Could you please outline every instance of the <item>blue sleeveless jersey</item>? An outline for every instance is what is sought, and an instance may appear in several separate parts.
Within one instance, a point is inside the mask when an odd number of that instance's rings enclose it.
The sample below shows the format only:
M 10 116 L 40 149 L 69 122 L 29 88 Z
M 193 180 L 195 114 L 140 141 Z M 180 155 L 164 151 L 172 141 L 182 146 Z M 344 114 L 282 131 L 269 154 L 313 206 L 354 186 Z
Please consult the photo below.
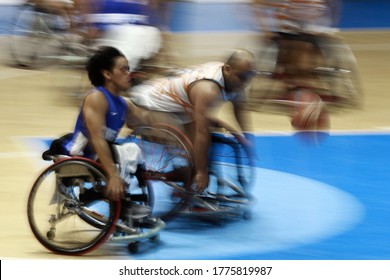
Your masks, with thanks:
M 105 139 L 109 142 L 115 142 L 116 139 L 121 129 L 125 123 L 125 119 L 127 112 L 128 108 L 126 102 L 123 97 L 119 96 L 115 96 L 111 94 L 108 90 L 103 87 L 97 87 L 98 90 L 103 93 L 108 103 L 108 108 L 105 119 L 106 121 L 106 126 L 104 130 L 104 135 Z M 69 142 L 64 145 L 68 155 L 79 155 L 84 156 L 90 158 L 94 158 L 95 154 L 89 142 L 89 132 L 86 125 L 83 114 L 82 107 L 81 109 L 76 122 L 73 138 Z
M 99 8 L 96 14 L 90 15 L 90 21 L 96 24 L 96 26 L 103 30 L 110 25 L 127 24 L 150 25 L 150 11 L 148 6 L 149 2 L 148 0 L 102 0 L 98 2 Z

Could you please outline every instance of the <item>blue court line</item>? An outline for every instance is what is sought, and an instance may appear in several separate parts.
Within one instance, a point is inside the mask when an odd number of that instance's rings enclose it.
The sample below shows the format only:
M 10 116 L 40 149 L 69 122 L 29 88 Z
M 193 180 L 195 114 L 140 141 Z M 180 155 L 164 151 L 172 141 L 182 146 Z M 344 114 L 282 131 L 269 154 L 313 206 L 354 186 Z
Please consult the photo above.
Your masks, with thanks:
M 259 201 L 252 220 L 235 222 L 222 227 L 198 224 L 180 224 L 181 231 L 168 227 L 161 235 L 161 245 L 142 252 L 138 255 L 128 257 L 139 259 L 229 259 L 312 260 L 345 260 L 390 260 L 390 135 L 385 133 L 355 134 L 320 135 L 319 139 L 311 135 L 301 135 L 273 136 L 259 135 L 255 137 L 258 173 L 256 191 Z M 341 217 L 335 229 L 322 228 L 318 236 L 304 234 L 318 227 L 333 223 L 330 216 L 334 219 Z M 286 216 L 294 207 L 299 208 L 294 222 L 287 220 Z M 213 247 L 221 250 L 221 254 L 211 254 Z M 300 240 L 293 240 L 293 232 L 297 233 Z M 265 244 L 273 242 L 274 248 L 268 248 Z M 274 225 L 276 230 L 267 233 Z M 283 247 L 283 242 L 293 242 Z M 343 225 L 343 220 L 346 228 L 336 228 Z M 233 251 L 225 251 L 226 246 Z M 41 139 L 47 143 L 49 139 Z M 249 245 L 254 249 L 248 250 Z

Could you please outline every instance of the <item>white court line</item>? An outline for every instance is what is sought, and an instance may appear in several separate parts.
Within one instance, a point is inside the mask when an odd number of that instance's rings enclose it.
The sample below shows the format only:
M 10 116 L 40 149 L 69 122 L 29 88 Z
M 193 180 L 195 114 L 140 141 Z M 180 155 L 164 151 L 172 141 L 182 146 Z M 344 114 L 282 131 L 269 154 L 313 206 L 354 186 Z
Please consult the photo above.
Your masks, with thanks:
M 371 43 L 367 43 L 365 44 L 349 44 L 349 47 L 353 50 L 373 51 L 380 51 L 378 50 L 389 51 L 390 49 L 390 43 L 383 43 L 375 44 L 377 43 L 369 44 Z
M 42 159 L 42 152 L 46 150 L 49 147 L 42 141 L 45 139 L 53 139 L 56 137 L 43 136 L 39 137 L 35 136 L 15 136 L 11 137 L 14 143 L 17 143 L 20 150 L 24 151 L 26 152 L 10 152 L 0 153 L 0 159 L 17 158 L 28 158 L 34 160 L 29 160 L 30 164 L 34 169 L 39 170 L 46 166 L 48 162 Z
M 30 158 L 37 157 L 37 153 L 19 152 L 2 152 L 4 153 L 0 153 L 0 159 L 4 159 L 21 158 Z
M 335 135 L 353 135 L 357 136 L 372 135 L 386 135 L 390 134 L 390 127 L 374 127 L 371 129 L 367 129 L 345 130 L 340 130 L 322 131 L 324 132 L 319 131 L 319 133 L 328 133 L 330 136 Z M 296 134 L 305 131 L 256 131 L 254 132 L 250 132 L 250 134 L 252 134 L 256 136 L 278 136 L 283 137 L 288 136 L 292 136 Z
M 377 129 L 381 130 L 385 130 L 390 131 L 390 127 L 374 127 Z
M 8 69 L 0 70 L 0 79 L 6 79 L 18 77 L 34 75 L 42 73 L 46 73 L 45 72 L 36 70 L 26 70 L 18 69 L 6 68 Z

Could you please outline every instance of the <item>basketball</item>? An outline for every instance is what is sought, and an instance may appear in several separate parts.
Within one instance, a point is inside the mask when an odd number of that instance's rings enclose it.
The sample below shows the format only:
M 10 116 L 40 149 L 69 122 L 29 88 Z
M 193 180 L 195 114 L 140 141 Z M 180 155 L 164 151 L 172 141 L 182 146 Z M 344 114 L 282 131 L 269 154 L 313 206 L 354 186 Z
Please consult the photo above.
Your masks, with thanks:
M 294 93 L 292 114 L 291 123 L 292 127 L 297 130 L 328 130 L 330 126 L 329 114 L 325 104 L 318 95 L 307 89 L 298 89 L 300 90 Z

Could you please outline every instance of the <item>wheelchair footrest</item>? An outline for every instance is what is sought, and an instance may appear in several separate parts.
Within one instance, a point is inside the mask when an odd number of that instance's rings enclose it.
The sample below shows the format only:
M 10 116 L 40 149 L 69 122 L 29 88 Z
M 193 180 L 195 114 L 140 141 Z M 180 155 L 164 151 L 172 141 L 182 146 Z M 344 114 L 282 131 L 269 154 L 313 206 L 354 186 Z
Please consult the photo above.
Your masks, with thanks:
M 146 227 L 142 228 L 133 234 L 129 235 L 116 236 L 114 235 L 111 236 L 110 241 L 115 242 L 133 242 L 152 238 L 157 235 L 160 231 L 164 229 L 166 224 L 161 220 L 159 219 L 154 219 L 156 220 L 151 219 L 147 229 Z

